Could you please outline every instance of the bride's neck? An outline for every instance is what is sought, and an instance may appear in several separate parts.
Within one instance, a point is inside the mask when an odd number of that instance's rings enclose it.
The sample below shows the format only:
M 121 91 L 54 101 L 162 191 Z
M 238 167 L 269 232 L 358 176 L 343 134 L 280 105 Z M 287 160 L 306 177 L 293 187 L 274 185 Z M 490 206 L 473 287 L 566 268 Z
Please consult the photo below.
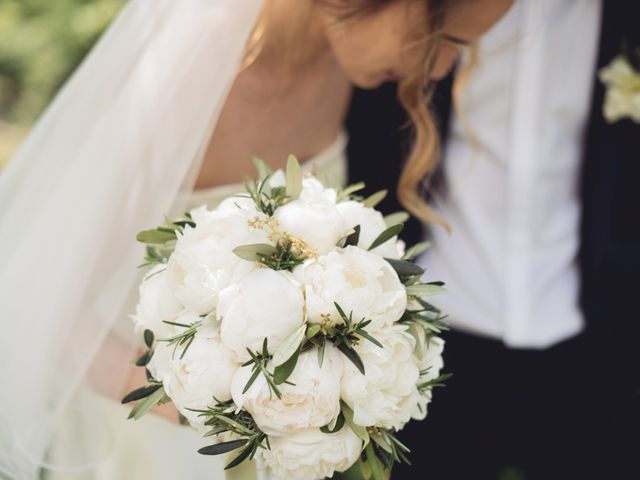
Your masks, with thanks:
M 279 76 L 289 77 L 297 74 L 307 72 L 334 60 L 326 38 L 324 27 L 312 0 L 269 0 L 265 7 L 261 21 L 264 27 L 264 32 L 258 56 L 255 61 L 255 67 L 261 69 L 267 69 L 273 72 L 279 72 Z

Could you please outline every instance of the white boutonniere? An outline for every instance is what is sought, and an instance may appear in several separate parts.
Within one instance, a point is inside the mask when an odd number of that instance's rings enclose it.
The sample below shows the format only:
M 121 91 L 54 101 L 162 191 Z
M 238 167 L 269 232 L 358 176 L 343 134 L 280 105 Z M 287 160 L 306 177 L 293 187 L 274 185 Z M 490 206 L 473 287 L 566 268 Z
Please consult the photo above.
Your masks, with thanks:
M 613 123 L 624 118 L 629 118 L 640 124 L 640 46 L 633 51 L 624 46 L 622 53 L 617 56 L 605 67 L 600 70 L 599 77 L 606 87 L 605 99 L 603 109 L 603 114 L 608 123 Z

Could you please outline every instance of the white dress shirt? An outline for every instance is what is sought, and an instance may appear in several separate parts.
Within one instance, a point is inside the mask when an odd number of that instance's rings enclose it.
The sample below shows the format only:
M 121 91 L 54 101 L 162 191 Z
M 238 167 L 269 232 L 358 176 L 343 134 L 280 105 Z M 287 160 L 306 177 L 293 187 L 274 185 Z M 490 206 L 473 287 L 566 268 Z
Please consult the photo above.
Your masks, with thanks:
M 480 42 L 478 65 L 465 84 L 461 100 L 462 119 L 467 123 L 479 144 L 472 142 L 460 118 L 453 114 L 443 161 L 446 189 L 435 203 L 454 231 L 451 236 L 437 227 L 433 229 L 433 248 L 420 259 L 427 269 L 427 279 L 446 281 L 448 292 L 436 300 L 446 313 L 453 328 L 499 339 L 513 348 L 544 348 L 575 335 L 584 327 L 578 303 L 579 276 L 578 265 L 580 203 L 578 189 L 585 131 L 589 112 L 598 42 L 601 10 L 600 0 L 517 0 L 512 8 Z

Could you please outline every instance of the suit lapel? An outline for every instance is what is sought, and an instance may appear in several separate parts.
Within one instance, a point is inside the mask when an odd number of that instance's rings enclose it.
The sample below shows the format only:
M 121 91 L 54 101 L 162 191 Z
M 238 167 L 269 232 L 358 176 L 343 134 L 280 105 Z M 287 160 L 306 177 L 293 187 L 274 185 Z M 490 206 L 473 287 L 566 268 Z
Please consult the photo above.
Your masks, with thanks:
M 581 302 L 589 323 L 593 325 L 605 310 L 612 314 L 611 308 L 631 300 L 635 296 L 624 293 L 625 289 L 638 284 L 634 279 L 640 266 L 640 237 L 637 226 L 638 210 L 640 203 L 640 189 L 638 185 L 640 177 L 640 126 L 627 119 L 610 124 L 605 121 L 602 111 L 606 89 L 597 78 L 597 72 L 619 54 L 623 41 L 640 47 L 640 7 L 637 2 L 603 1 L 603 10 L 599 52 L 596 68 L 589 125 L 586 133 L 581 193 L 583 205 L 581 231 L 582 239 L 580 257 L 582 279 Z

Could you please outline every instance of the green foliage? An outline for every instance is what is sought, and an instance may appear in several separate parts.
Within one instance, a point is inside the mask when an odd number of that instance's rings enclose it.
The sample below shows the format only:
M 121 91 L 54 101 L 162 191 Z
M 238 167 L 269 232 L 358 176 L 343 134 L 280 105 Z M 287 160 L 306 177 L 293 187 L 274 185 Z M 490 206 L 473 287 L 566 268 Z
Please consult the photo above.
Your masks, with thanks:
M 426 242 L 421 242 L 413 246 L 407 251 L 403 257 L 403 260 L 413 261 L 416 257 L 423 253 L 430 248 L 432 242 L 424 241 Z
M 344 421 L 363 442 L 363 451 L 357 463 L 342 476 L 336 478 L 368 480 L 388 480 L 394 463 L 410 463 L 407 456 L 411 451 L 397 439 L 394 431 L 373 427 L 366 428 L 356 424 L 353 420 L 353 411 L 345 402 L 341 401 L 341 411 Z
M 186 226 L 195 227 L 195 223 L 191 220 L 191 216 L 188 212 L 184 218 L 174 221 L 166 219 L 166 223 L 154 229 L 139 232 L 136 237 L 137 241 L 146 245 L 145 252 L 145 262 L 138 267 L 142 268 L 149 267 L 156 265 L 166 264 L 170 256 L 173 252 L 177 238 L 177 233 L 182 232 Z
M 373 455 L 378 459 L 384 468 L 380 470 L 391 470 L 394 463 L 405 463 L 410 465 L 407 455 L 411 451 L 404 444 L 400 442 L 392 432 L 384 429 L 373 429 L 369 436 L 372 440 L 365 451 L 370 462 L 375 465 Z M 381 471 L 380 475 L 374 475 L 374 478 L 384 478 Z
M 283 341 L 273 356 L 273 364 L 275 368 L 274 373 L 274 380 L 276 384 L 284 383 L 291 374 L 295 368 L 299 354 L 304 342 L 307 328 L 304 324 Z
M 338 246 L 345 248 L 348 246 L 357 246 L 359 242 L 361 231 L 361 226 L 357 225 L 353 228 L 353 232 L 348 235 L 338 243 Z
M 343 401 L 340 402 L 341 408 L 341 414 L 343 415 L 345 422 L 352 430 L 359 439 L 363 441 L 364 448 L 369 444 L 370 440 L 369 430 L 366 427 L 356 424 L 353 418 L 354 416 L 354 412 L 348 404 Z
M 171 401 L 165 392 L 161 385 L 160 388 L 158 388 L 145 398 L 140 401 L 131 411 L 128 418 L 131 419 L 138 420 L 157 405 L 161 405 Z
M 0 120 L 27 125 L 32 123 L 87 53 L 126 1 L 123 0 L 1 0 L 0 5 Z
M 291 270 L 304 262 L 304 258 L 296 254 L 293 250 L 292 242 L 288 238 L 283 238 L 274 246 L 267 244 L 259 244 L 243 245 L 235 248 L 233 251 L 237 256 L 245 260 L 259 263 L 273 270 Z
M 355 193 L 360 191 L 365 188 L 365 182 L 360 182 L 348 186 L 338 192 L 337 199 L 338 201 L 349 200 L 362 200 L 362 197 L 354 195 Z
M 259 180 L 255 179 L 251 182 L 245 182 L 246 195 L 238 195 L 251 198 L 254 202 L 258 210 L 268 216 L 272 216 L 276 209 L 288 202 L 290 198 L 285 187 L 277 187 L 271 188 L 269 184 L 270 175 Z
M 271 393 L 275 394 L 278 398 L 281 398 L 281 393 L 278 387 L 273 373 L 268 370 L 269 363 L 273 356 L 269 354 L 267 338 L 265 338 L 263 342 L 262 349 L 261 351 L 252 352 L 248 347 L 247 350 L 251 358 L 251 359 L 243 364 L 241 367 L 252 366 L 252 374 L 241 393 L 246 393 L 261 373 L 264 376 Z M 280 383 L 284 383 L 283 379 Z
M 176 335 L 166 339 L 159 339 L 159 341 L 166 342 L 174 347 L 173 355 L 175 355 L 179 348 L 183 348 L 179 359 L 182 359 L 191 345 L 195 338 L 198 328 L 202 325 L 202 321 L 198 321 L 191 324 L 185 324 L 177 322 L 167 321 L 165 319 L 164 323 L 178 327 L 184 328 L 185 330 Z
M 400 211 L 384 216 L 384 220 L 387 227 L 391 227 L 398 224 L 405 224 L 410 219 L 410 215 L 404 211 Z
M 364 206 L 370 208 L 374 208 L 387 196 L 388 192 L 387 190 L 382 190 L 373 194 L 362 201 Z
M 162 383 L 157 383 L 153 382 L 155 383 L 150 383 L 131 392 L 124 397 L 121 401 L 122 404 L 126 404 L 134 401 L 138 401 L 148 397 L 154 393 L 162 387 Z
M 318 360 L 320 365 L 322 365 L 326 341 L 332 342 L 337 349 L 346 356 L 363 375 L 365 372 L 365 367 L 359 355 L 354 347 L 359 344 L 362 339 L 367 340 L 380 348 L 384 348 L 378 341 L 367 332 L 366 328 L 371 322 L 371 320 L 365 319 L 355 322 L 352 317 L 352 311 L 348 316 L 344 311 L 336 302 L 335 306 L 343 322 L 334 325 L 328 324 L 309 326 L 306 334 L 306 338 L 310 343 L 318 347 Z
M 339 414 L 331 423 L 320 428 L 321 432 L 329 434 L 335 433 L 341 430 L 346 422 L 344 415 L 341 411 Z
M 318 364 L 322 367 L 326 342 L 330 342 L 352 362 L 361 373 L 365 374 L 365 367 L 360 357 L 354 347 L 364 340 L 371 342 L 379 348 L 383 348 L 382 344 L 367 332 L 366 328 L 372 320 L 363 319 L 357 322 L 353 320 L 351 312 L 348 316 L 339 305 L 335 304 L 343 322 L 334 325 L 330 324 L 304 324 L 283 341 L 273 356 L 269 353 L 266 337 L 263 342 L 262 350 L 254 352 L 247 350 L 251 358 L 241 366 L 252 366 L 252 373 L 244 388 L 243 393 L 247 391 L 260 375 L 264 376 L 271 393 L 280 398 L 282 394 L 277 385 L 286 384 L 292 385 L 288 379 L 295 369 L 300 353 L 316 346 L 318 354 Z
M 218 455 L 236 451 L 238 452 L 232 460 L 226 465 L 225 469 L 233 468 L 247 459 L 252 459 L 259 448 L 269 448 L 268 436 L 259 430 L 250 414 L 246 411 L 238 410 L 232 400 L 222 402 L 214 398 L 216 405 L 205 410 L 193 410 L 206 419 L 205 424 L 211 429 L 205 436 L 215 436 L 223 434 L 231 434 L 232 440 L 202 448 L 198 452 L 204 455 Z
M 403 230 L 404 226 L 403 224 L 398 224 L 388 228 L 377 237 L 372 243 L 368 250 L 372 250 L 381 245 L 400 233 Z
M 422 298 L 413 298 L 419 308 L 408 308 L 400 320 L 401 323 L 410 324 L 415 324 L 419 325 L 423 328 L 428 336 L 437 335 L 449 330 L 447 323 L 445 323 L 446 315 L 443 314 L 440 309 Z
M 291 155 L 288 158 L 286 173 L 286 193 L 289 198 L 293 200 L 297 199 L 299 197 L 302 190 L 302 184 L 303 174 L 299 163 L 295 156 Z
M 416 297 L 423 297 L 440 294 L 446 292 L 446 289 L 438 282 L 433 282 L 429 283 L 421 283 L 410 285 L 406 287 L 407 293 L 408 295 Z
M 414 263 L 404 260 L 400 260 L 385 258 L 386 261 L 393 267 L 397 274 L 400 278 L 408 281 L 417 276 L 418 278 L 424 274 L 425 270 Z
M 453 376 L 453 374 L 443 374 L 435 378 L 418 384 L 418 391 L 423 395 L 430 395 L 432 389 L 446 386 L 445 382 Z M 429 374 L 429 369 L 420 371 L 420 378 Z

